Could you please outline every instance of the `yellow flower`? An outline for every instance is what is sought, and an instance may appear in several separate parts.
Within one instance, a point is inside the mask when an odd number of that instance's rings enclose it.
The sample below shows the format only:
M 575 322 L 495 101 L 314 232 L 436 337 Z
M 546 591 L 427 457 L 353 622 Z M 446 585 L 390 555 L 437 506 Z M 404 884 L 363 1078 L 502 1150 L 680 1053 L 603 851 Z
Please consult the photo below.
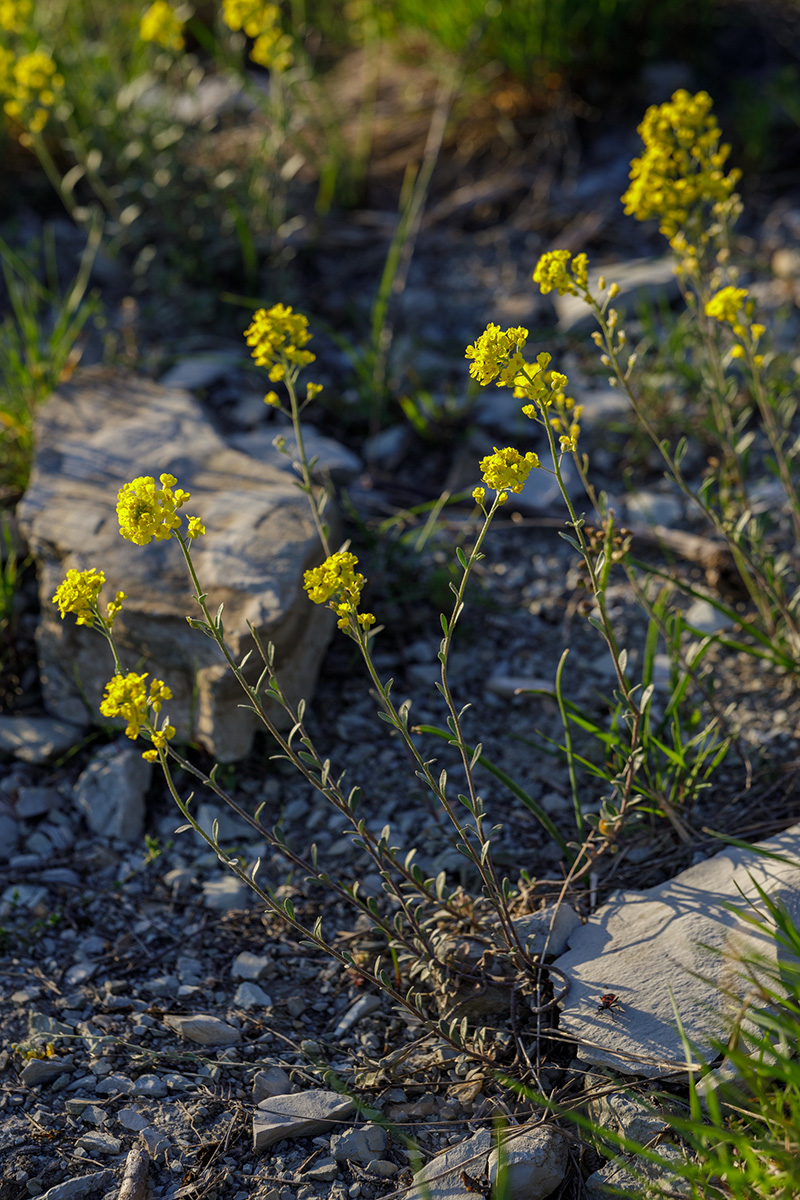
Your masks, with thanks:
M 290 52 L 291 38 L 280 31 L 280 10 L 276 5 L 262 0 L 223 0 L 223 18 L 230 29 L 235 31 L 243 30 L 247 36 L 255 40 L 250 55 L 251 60 L 269 68 L 280 70 L 289 66 L 293 60 Z
M 731 198 L 740 173 L 734 169 L 725 176 L 722 169 L 730 152 L 730 146 L 720 144 L 721 132 L 711 111 L 712 101 L 705 91 L 693 96 L 683 89 L 678 89 L 669 102 L 648 109 L 638 131 L 644 144 L 644 154 L 632 161 L 629 186 L 622 198 L 626 214 L 641 220 L 656 218 L 660 221 L 660 231 L 672 240 L 692 218 L 703 221 L 704 208 L 718 206 Z
M 285 377 L 287 366 L 300 368 L 315 360 L 314 354 L 301 348 L 311 340 L 307 318 L 299 313 L 294 313 L 291 307 L 278 303 L 268 310 L 262 308 L 256 312 L 244 335 L 248 345 L 252 347 L 251 354 L 258 366 L 270 367 L 269 378 L 273 383 Z
M 0 57 L 0 88 L 6 97 L 3 107 L 6 115 L 23 126 L 31 133 L 40 133 L 47 122 L 49 111 L 55 104 L 57 93 L 64 87 L 64 79 L 50 55 L 40 50 L 25 54 L 15 60 L 11 52 L 3 48 Z
M 20 34 L 25 32 L 33 10 L 32 0 L 0 0 L 0 29 L 6 32 Z
M 364 576 L 354 571 L 359 559 L 352 553 L 341 551 L 330 556 L 319 566 L 306 571 L 304 575 L 304 587 L 311 600 L 316 604 L 327 603 L 337 615 L 339 628 L 349 629 L 349 617 L 354 616 L 364 628 L 375 622 L 371 614 L 357 614 L 357 608 L 365 581 Z
M 737 324 L 739 312 L 744 306 L 748 293 L 748 289 L 729 286 L 719 290 L 705 305 L 705 314 L 721 322 L 727 322 L 733 326 Z
M 83 571 L 72 569 L 68 570 L 65 580 L 61 583 L 51 601 L 58 605 L 62 621 L 68 612 L 76 615 L 78 625 L 93 626 L 97 615 L 97 600 L 105 581 L 104 573 L 93 568 Z
M 148 692 L 145 683 L 148 673 L 140 675 L 130 673 L 126 675 L 116 675 L 105 685 L 105 696 L 99 707 L 101 714 L 108 717 L 122 717 L 127 723 L 125 731 L 126 735 L 133 740 L 138 736 L 142 725 L 149 722 L 149 707 L 156 713 L 160 710 L 163 701 L 173 698 L 170 689 L 161 681 L 155 679 L 151 681 Z
M 175 511 L 190 498 L 190 494 L 180 489 L 172 491 L 177 479 L 171 475 L 163 473 L 160 477 L 161 488 L 156 488 L 153 477 L 139 477 L 122 487 L 118 495 L 117 510 L 121 535 L 138 545 L 147 545 L 153 537 L 161 540 L 169 538 L 173 531 L 180 529 L 181 519 Z
M 523 456 L 513 446 L 498 450 L 495 446 L 493 454 L 484 458 L 480 463 L 483 481 L 487 486 L 497 491 L 511 491 L 518 493 L 522 490 L 531 470 L 542 466 L 538 457 L 534 452 L 528 452 Z
M 106 618 L 108 625 L 112 625 L 117 615 L 121 609 L 123 600 L 127 597 L 123 591 L 118 591 L 113 601 L 107 603 Z
M 466 348 L 465 357 L 473 360 L 469 368 L 469 374 L 484 386 L 497 378 L 497 386 L 506 386 L 513 385 L 526 363 L 520 351 L 528 338 L 528 330 L 522 327 L 512 327 L 503 332 L 498 325 L 490 323 L 485 331 L 475 342 Z
M 533 273 L 533 281 L 539 285 L 542 294 L 546 294 L 555 288 L 560 295 L 569 294 L 578 295 L 586 292 L 588 285 L 588 259 L 585 253 L 577 254 L 570 264 L 572 257 L 571 252 L 564 250 L 554 250 L 542 255 Z
M 172 6 L 165 0 L 155 0 L 140 18 L 140 37 L 143 41 L 155 43 L 163 48 L 176 53 L 184 49 L 183 25 L 177 16 Z
M 479 486 L 473 489 L 472 495 L 477 504 L 483 505 L 486 495 L 485 489 Z
M 188 520 L 187 535 L 192 541 L 201 536 L 207 532 L 201 519 L 197 517 L 190 517 Z

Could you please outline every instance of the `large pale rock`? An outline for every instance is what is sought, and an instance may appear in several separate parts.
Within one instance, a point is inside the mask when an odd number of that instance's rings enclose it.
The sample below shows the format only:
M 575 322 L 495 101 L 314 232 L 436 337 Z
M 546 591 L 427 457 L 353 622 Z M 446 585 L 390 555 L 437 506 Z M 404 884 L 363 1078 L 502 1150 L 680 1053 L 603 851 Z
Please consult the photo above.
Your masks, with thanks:
M 772 899 L 783 904 L 794 922 L 800 924 L 800 866 L 800 829 L 800 824 L 759 846 L 791 861 L 779 861 L 749 850 L 729 847 L 710 859 L 693 866 L 666 883 L 640 892 L 618 892 L 584 925 L 570 935 L 569 950 L 554 963 L 572 981 L 560 1021 L 560 1029 L 580 1042 L 582 1060 L 630 1074 L 656 1076 L 666 1069 L 685 1069 L 686 1061 L 672 1005 L 672 996 L 689 1042 L 705 1061 L 717 1056 L 716 1040 L 725 1043 L 742 1000 L 753 988 L 752 980 L 745 978 L 740 959 L 759 955 L 768 970 L 791 969 L 789 951 L 758 931 L 726 904 L 746 914 L 766 916 L 757 885 Z M 622 1007 L 597 1011 L 600 996 L 613 991 Z
M 200 740 L 219 760 L 232 761 L 247 753 L 258 721 L 254 714 L 239 707 L 244 698 L 213 642 L 188 626 L 186 616 L 199 616 L 178 545 L 172 540 L 137 547 L 120 536 L 115 511 L 118 488 L 136 476 L 172 473 L 193 497 L 184 511 L 202 518 L 209 533 L 194 545 L 197 570 L 212 612 L 224 601 L 225 635 L 234 657 L 241 658 L 254 644 L 247 625 L 251 622 L 263 641 L 275 643 L 275 662 L 291 702 L 310 694 L 333 627 L 330 612 L 309 602 L 302 588 L 302 571 L 322 559 L 308 504 L 285 470 L 229 446 L 214 429 L 196 400 L 184 390 L 166 388 L 130 374 L 94 368 L 80 373 L 41 408 L 37 422 L 37 450 L 29 488 L 19 510 L 20 524 L 37 559 L 42 615 L 38 638 L 45 703 L 53 715 L 70 721 L 86 711 L 80 692 L 85 692 L 93 719 L 114 666 L 99 636 L 68 617 L 62 621 L 50 599 L 69 568 L 104 570 L 108 597 L 120 588 L 128 596 L 116 625 L 126 670 L 145 670 L 167 682 L 174 695 L 167 712 L 180 737 Z M 261 670 L 255 651 L 247 672 L 254 682 Z
M 141 841 L 144 829 L 145 796 L 152 772 L 151 764 L 143 760 L 141 751 L 125 738 L 118 744 L 113 743 L 100 749 L 78 779 L 74 791 L 75 804 L 84 814 L 90 830 L 102 836 L 133 842 Z
M 558 1129 L 544 1126 L 512 1131 L 503 1143 L 502 1152 L 495 1146 L 488 1158 L 488 1174 L 491 1182 L 496 1183 L 502 1164 L 504 1165 L 506 1193 L 508 1200 L 543 1200 L 552 1194 L 565 1177 L 569 1161 L 567 1141 Z
M 460 1142 L 434 1157 L 415 1176 L 414 1183 L 404 1194 L 405 1200 L 474 1200 L 474 1190 L 465 1178 L 465 1174 L 477 1180 L 485 1175 L 488 1157 L 493 1145 L 492 1133 L 487 1129 L 483 1129 L 464 1142 Z
M 285 1139 L 294 1139 L 326 1132 L 336 1125 L 347 1120 L 355 1110 L 355 1102 L 339 1093 L 327 1090 L 317 1090 L 287 1095 L 272 1096 L 259 1102 L 253 1123 L 254 1151 L 259 1154 L 276 1142 Z
M 183 1015 L 169 1014 L 164 1017 L 164 1024 L 186 1039 L 202 1045 L 233 1045 L 239 1043 L 241 1039 L 240 1031 L 215 1016 L 204 1014 Z
M 591 269 L 589 273 L 589 285 L 597 296 L 599 277 L 604 276 L 609 285 L 616 282 L 621 290 L 610 304 L 617 309 L 626 308 L 629 316 L 634 316 L 636 307 L 644 302 L 655 304 L 664 299 L 671 301 L 676 300 L 680 293 L 678 282 L 674 270 L 674 259 L 669 255 L 659 258 L 642 258 Z M 597 328 L 592 310 L 578 296 L 567 294 L 559 296 L 555 291 L 552 295 L 558 318 L 558 328 L 563 332 L 582 332 Z

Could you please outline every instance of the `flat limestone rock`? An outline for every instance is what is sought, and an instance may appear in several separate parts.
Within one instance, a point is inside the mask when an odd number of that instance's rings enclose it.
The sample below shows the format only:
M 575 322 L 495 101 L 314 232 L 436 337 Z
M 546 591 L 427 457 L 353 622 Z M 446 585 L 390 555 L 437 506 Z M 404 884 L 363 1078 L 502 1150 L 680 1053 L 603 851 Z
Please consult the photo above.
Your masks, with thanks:
M 464 1142 L 458 1143 L 429 1161 L 415 1176 L 414 1184 L 404 1194 L 404 1200 L 474 1200 L 475 1192 L 464 1179 L 464 1173 L 476 1180 L 482 1177 L 486 1171 L 488 1157 L 493 1145 L 492 1133 L 487 1129 L 480 1131 Z
M 634 315 L 635 306 L 645 300 L 653 304 L 664 298 L 670 301 L 677 299 L 680 293 L 677 278 L 674 271 L 674 260 L 670 255 L 657 258 L 642 258 L 591 269 L 589 273 L 589 284 L 596 295 L 599 276 L 604 276 L 609 285 L 616 282 L 621 290 L 611 303 L 616 310 L 625 307 L 630 316 Z M 563 332 L 580 332 L 594 330 L 597 326 L 592 310 L 578 296 L 567 294 L 560 296 L 553 291 L 553 300 L 558 317 L 558 329 Z
M 335 1126 L 348 1120 L 356 1110 L 354 1102 L 341 1094 L 330 1090 L 315 1090 L 304 1092 L 270 1097 L 259 1102 L 253 1125 L 254 1151 L 258 1154 L 279 1140 L 298 1138 L 326 1132 Z
M 63 720 L 97 719 L 97 708 L 114 666 L 100 636 L 68 617 L 62 621 L 51 599 L 69 569 L 98 568 L 107 576 L 102 601 L 122 589 L 127 598 L 115 626 L 126 670 L 146 671 L 168 683 L 174 698 L 165 709 L 181 740 L 198 739 L 218 760 L 234 761 L 248 752 L 259 719 L 240 705 L 244 698 L 213 641 L 188 625 L 186 616 L 200 616 L 177 543 L 172 539 L 138 547 L 120 536 L 115 508 L 118 490 L 136 476 L 172 473 L 192 499 L 180 512 L 200 516 L 209 532 L 195 543 L 193 558 L 212 613 L 224 602 L 225 637 L 237 660 L 253 647 L 247 678 L 254 683 L 261 671 L 248 621 L 265 643 L 274 642 L 276 665 L 290 703 L 310 695 L 334 625 L 331 612 L 310 602 L 302 587 L 303 571 L 323 558 L 307 502 L 287 472 L 233 448 L 215 431 L 199 403 L 189 393 L 116 370 L 93 368 L 80 372 L 39 410 L 36 429 L 36 453 L 29 488 L 19 508 L 19 521 L 37 562 L 42 614 L 38 635 L 44 697 L 49 713 Z M 273 706 L 271 715 L 281 721 L 283 711 Z
M 741 917 L 723 907 L 727 902 L 743 912 L 766 914 L 755 885 L 784 906 L 796 924 L 800 918 L 800 836 L 800 824 L 758 845 L 791 861 L 785 862 L 731 846 L 661 885 L 639 892 L 619 892 L 569 937 L 569 950 L 554 963 L 572 982 L 563 1006 L 560 1028 L 580 1041 L 582 1060 L 629 1074 L 654 1076 L 666 1069 L 685 1070 L 686 1060 L 671 1001 L 673 995 L 688 1040 L 706 1061 L 716 1056 L 715 1039 L 727 1042 L 731 1022 L 753 982 L 742 977 L 741 956 L 761 955 L 767 967 L 797 969 L 788 951 L 760 933 Z M 613 992 L 619 999 L 619 1007 L 598 1011 L 600 996 Z
M 88 723 L 84 718 L 83 710 L 73 713 L 78 723 L 73 720 L 56 720 L 50 717 L 0 716 L 0 751 L 9 752 L 22 761 L 34 764 L 42 764 L 62 753 L 81 740 Z
M 164 1024 L 178 1033 L 186 1039 L 202 1045 L 228 1045 L 237 1044 L 241 1039 L 239 1030 L 214 1016 L 202 1014 L 184 1015 L 168 1015 L 164 1017 Z

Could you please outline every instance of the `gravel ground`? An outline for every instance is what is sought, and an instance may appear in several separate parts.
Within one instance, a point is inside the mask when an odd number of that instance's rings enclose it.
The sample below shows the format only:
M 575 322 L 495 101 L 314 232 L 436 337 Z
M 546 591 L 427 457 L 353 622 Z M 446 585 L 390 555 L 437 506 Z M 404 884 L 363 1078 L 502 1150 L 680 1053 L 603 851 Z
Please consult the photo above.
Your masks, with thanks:
M 485 1126 L 499 1113 L 524 1110 L 484 1069 L 453 1060 L 422 1038 L 420 1029 L 334 963 L 297 946 L 250 898 L 194 833 L 175 833 L 179 818 L 157 777 L 146 794 L 145 841 L 117 842 L 90 834 L 76 799 L 76 782 L 99 748 L 93 741 L 42 767 L 7 758 L 0 774 L 0 831 L 11 857 L 3 862 L 0 892 L 0 1200 L 23 1200 L 82 1177 L 91 1181 L 59 1196 L 117 1196 L 122 1165 L 130 1148 L 144 1141 L 152 1158 L 152 1200 L 210 1197 L 269 1200 L 388 1196 L 411 1180 L 403 1133 L 427 1156 Z M 426 443 L 395 429 L 372 453 L 340 413 L 332 430 L 371 462 L 350 490 L 353 544 L 371 580 L 364 601 L 386 627 L 375 643 L 375 662 L 397 698 L 413 697 L 412 722 L 443 726 L 446 712 L 435 688 L 440 604 L 446 597 L 453 543 L 472 536 L 468 507 L 447 508 L 419 554 L 378 524 L 408 507 L 475 484 L 476 460 L 511 438 L 500 407 L 470 411 L 464 400 L 464 347 L 492 320 L 529 323 L 563 361 L 572 380 L 596 390 L 581 343 L 552 335 L 553 309 L 528 283 L 539 250 L 547 248 L 559 205 L 561 229 L 587 212 L 607 213 L 622 188 L 614 169 L 630 158 L 629 138 L 621 137 L 582 176 L 582 193 L 552 191 L 548 213 L 537 222 L 523 204 L 494 230 L 444 232 L 434 224 L 421 238 L 398 311 L 391 374 L 400 379 L 412 361 L 420 379 L 437 379 L 442 405 L 450 382 L 452 425 Z M 552 499 L 538 513 L 505 510 L 495 524 L 453 647 L 450 678 L 458 701 L 472 704 L 465 717 L 465 735 L 532 795 L 568 838 L 575 832 L 567 769 L 541 746 L 562 734 L 553 698 L 517 693 L 520 688 L 551 689 L 562 650 L 569 645 L 565 693 L 587 715 L 605 722 L 615 679 L 610 657 L 585 615 L 576 555 L 558 535 L 564 514 Z M 798 820 L 796 766 L 800 700 L 790 676 L 769 672 L 754 658 L 717 647 L 705 658 L 705 682 L 736 741 L 707 791 L 684 813 L 685 839 L 662 817 L 642 820 L 570 898 L 584 914 L 615 886 L 649 887 L 714 851 L 709 826 L 756 840 Z M 380 722 L 349 641 L 337 635 L 326 658 L 308 722 L 319 747 L 365 793 L 361 812 L 372 830 L 387 824 L 430 874 L 445 870 L 449 883 L 476 883 L 416 780 L 401 745 Z M 260 804 L 298 851 L 314 842 L 331 873 L 377 892 L 379 882 L 343 830 L 342 820 L 262 745 L 224 776 L 237 801 L 250 810 Z M 372 1158 L 334 1157 L 336 1130 L 282 1141 L 256 1156 L 251 1146 L 254 1104 L 266 1096 L 321 1087 L 327 1067 L 398 1131 L 376 1139 Z M 479 780 L 491 821 L 501 824 L 495 859 L 514 881 L 528 873 L 518 908 L 535 911 L 561 890 L 562 858 L 534 816 L 485 772 Z M 198 795 L 206 825 L 219 816 L 223 844 L 248 862 L 263 857 L 262 876 L 311 921 L 322 914 L 327 937 L 366 954 L 376 949 L 365 923 L 296 876 L 251 830 Z M 620 420 L 600 417 L 588 435 L 601 486 L 622 502 L 632 488 L 669 507 L 666 523 L 674 530 L 702 534 L 682 505 L 667 494 L 657 465 Z M 356 249 L 329 238 L 330 258 L 298 247 L 298 269 L 322 316 L 339 317 L 350 296 L 364 297 L 387 240 L 367 229 Z M 36 715 L 39 694 L 31 657 L 35 586 L 24 581 L 15 658 L 3 679 L 7 710 Z M 783 198 L 747 228 L 751 259 L 766 266 L 800 226 L 800 207 Z M 205 396 L 225 429 L 246 430 L 252 414 L 253 378 L 234 372 Z M 643 651 L 646 622 L 622 574 L 606 596 L 635 668 Z M 760 290 L 758 302 L 773 310 L 793 304 L 781 338 L 790 347 L 797 332 L 800 265 L 783 264 Z M 598 259 L 633 258 L 652 249 L 648 238 L 606 215 L 595 231 Z M 320 338 L 318 377 L 347 394 L 341 352 Z M 515 1014 L 508 1008 L 492 1019 L 497 1063 L 508 1062 Z M 565 1081 L 569 1056 L 543 1044 L 542 1082 L 556 1087 Z M 580 782 L 585 810 L 597 810 L 605 786 L 588 774 Z M 681 559 L 672 567 L 692 583 L 708 583 L 701 566 Z M 424 751 L 455 771 L 450 748 L 430 737 Z M 658 562 L 651 538 L 639 530 L 633 547 Z M 199 1015 L 201 1040 L 193 1040 L 179 1018 Z M 416 537 L 423 523 L 404 516 L 396 527 Z M 634 450 L 635 471 L 624 474 L 620 455 Z M 601 751 L 590 741 L 580 748 L 596 762 Z M 575 1166 L 588 1173 L 598 1162 L 589 1155 Z M 562 1196 L 579 1194 L 574 1173 Z

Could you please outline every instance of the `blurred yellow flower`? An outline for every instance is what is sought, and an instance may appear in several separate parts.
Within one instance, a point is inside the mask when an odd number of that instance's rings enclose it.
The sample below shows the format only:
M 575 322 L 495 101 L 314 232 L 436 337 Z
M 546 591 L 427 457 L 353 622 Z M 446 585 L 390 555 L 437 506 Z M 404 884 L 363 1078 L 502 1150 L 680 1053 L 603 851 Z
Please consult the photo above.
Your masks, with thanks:
M 541 256 L 533 274 L 533 281 L 539 285 L 542 294 L 546 294 L 555 289 L 561 295 L 569 294 L 578 295 L 586 291 L 588 284 L 588 259 L 585 253 L 580 253 L 573 259 L 570 251 L 564 250 L 548 251 Z
M 19 34 L 25 32 L 33 10 L 32 0 L 0 0 L 0 29 L 6 32 Z
M 183 25 L 172 6 L 165 0 L 155 0 L 140 18 L 140 37 L 143 41 L 157 44 L 163 48 L 176 53 L 184 49 Z
M 258 366 L 270 367 L 269 378 L 273 383 L 285 377 L 287 367 L 300 368 L 315 360 L 314 354 L 301 348 L 311 340 L 307 318 L 302 314 L 293 312 L 291 307 L 278 303 L 268 310 L 258 309 L 244 334 L 247 344 L 252 347 L 251 354 Z M 275 394 L 270 392 L 265 399 L 267 403 L 274 403 L 269 398 Z
M 713 208 L 732 197 L 740 172 L 733 170 L 726 175 L 722 169 L 730 152 L 730 147 L 720 143 L 721 132 L 711 111 L 712 101 L 708 94 L 702 91 L 693 96 L 679 88 L 668 102 L 648 109 L 638 131 L 644 144 L 644 154 L 631 163 L 630 185 L 622 197 L 626 214 L 641 220 L 656 218 L 660 221 L 660 231 L 669 239 L 674 238 L 692 217 L 702 219 L 705 206 Z M 696 248 L 689 243 L 686 250 L 696 252 Z
M 744 307 L 748 294 L 748 289 L 729 286 L 719 290 L 705 305 L 705 314 L 721 322 L 726 322 L 732 325 L 737 323 L 740 310 Z
M 255 40 L 250 55 L 251 60 L 265 67 L 277 70 L 286 69 L 294 61 L 291 53 L 292 39 L 288 34 L 282 32 L 280 26 L 280 10 L 277 5 L 261 0 L 223 0 L 223 19 L 230 29 L 236 31 L 243 30 L 246 35 Z
M 37 50 L 15 58 L 12 52 L 0 46 L 0 90 L 6 97 L 3 105 L 4 113 L 30 133 L 37 134 L 44 129 L 51 109 L 55 104 L 58 92 L 63 89 L 64 79 L 50 55 L 43 51 Z

